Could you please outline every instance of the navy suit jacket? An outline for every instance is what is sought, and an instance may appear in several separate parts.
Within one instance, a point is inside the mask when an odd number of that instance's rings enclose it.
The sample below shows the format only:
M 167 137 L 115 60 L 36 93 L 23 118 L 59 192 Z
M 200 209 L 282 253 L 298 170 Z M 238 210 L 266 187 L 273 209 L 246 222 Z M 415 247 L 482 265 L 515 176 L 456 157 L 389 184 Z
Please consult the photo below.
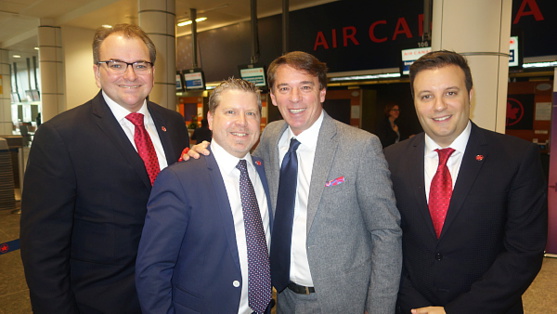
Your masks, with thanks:
M 242 280 L 233 218 L 224 182 L 213 154 L 194 160 L 178 163 L 161 172 L 155 184 L 149 201 L 147 216 L 139 248 L 136 280 L 141 306 L 144 313 L 237 313 L 239 306 L 241 290 Z M 268 187 L 261 160 L 254 157 L 254 164 L 260 177 L 269 201 Z M 272 208 L 268 204 L 270 221 L 272 227 Z
M 411 308 L 427 306 L 444 306 L 448 313 L 522 313 L 521 296 L 538 273 L 542 262 L 547 230 L 547 206 L 546 185 L 539 157 L 539 149 L 533 144 L 512 136 L 507 136 L 482 129 L 473 124 L 471 134 L 462 161 L 445 222 L 440 238 L 436 238 L 428 209 L 424 187 L 424 133 L 386 148 L 385 153 L 391 172 L 397 203 L 402 218 L 404 263 L 398 302 L 400 313 L 409 313 Z
M 31 149 L 25 176 L 22 198 L 21 233 L 21 253 L 34 313 L 140 313 L 134 278 L 134 265 L 151 186 L 142 160 L 99 92 L 95 98 L 80 106 L 62 113 L 38 127 Z M 183 148 L 188 145 L 188 136 L 183 117 L 178 113 L 149 102 L 147 106 L 156 126 L 169 165 L 177 161 Z

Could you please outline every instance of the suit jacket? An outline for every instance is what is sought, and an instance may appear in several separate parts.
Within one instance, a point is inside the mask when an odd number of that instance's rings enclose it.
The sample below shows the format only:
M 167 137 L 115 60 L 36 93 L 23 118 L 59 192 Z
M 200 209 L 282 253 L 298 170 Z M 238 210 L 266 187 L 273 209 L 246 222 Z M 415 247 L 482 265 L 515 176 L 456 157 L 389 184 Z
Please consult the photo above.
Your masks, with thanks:
M 224 182 L 214 156 L 209 156 L 176 164 L 161 172 L 154 187 L 148 206 L 147 218 L 140 243 L 137 264 L 137 286 L 143 313 L 238 313 L 242 285 L 247 283 L 242 281 L 234 222 L 232 213 Z M 254 159 L 256 168 L 267 194 L 268 188 L 262 164 L 259 159 Z M 272 216 L 271 209 L 268 205 L 270 218 Z
M 144 164 L 99 92 L 95 98 L 82 105 L 58 115 L 38 128 L 33 142 L 25 175 L 22 199 L 21 234 L 21 253 L 34 313 L 140 313 L 135 287 L 134 270 L 136 254 L 146 212 L 146 206 L 151 187 Z M 148 101 L 148 108 L 157 129 L 169 165 L 177 161 L 183 148 L 188 145 L 188 133 L 181 115 Z
M 546 241 L 547 221 L 546 186 L 536 145 L 511 136 L 506 136 L 480 128 L 473 124 L 471 134 L 462 161 L 443 229 L 439 239 L 435 236 L 424 192 L 424 133 L 389 147 L 385 151 L 390 168 L 398 206 L 402 217 L 404 266 L 398 303 L 402 313 L 409 313 L 410 308 L 426 306 L 445 306 L 447 313 L 522 313 L 521 296 L 540 269 Z
M 333 119 L 325 113 L 319 133 L 309 192 L 307 223 L 307 245 L 309 265 L 317 296 L 323 313 L 363 313 L 364 309 L 376 313 L 394 313 L 401 265 L 401 243 L 400 216 L 396 208 L 388 169 L 379 139 L 370 133 L 344 124 Z M 276 206 L 280 171 L 278 141 L 288 125 L 282 120 L 271 123 L 265 128 L 255 154 L 263 158 L 266 164 L 266 172 L 269 183 L 272 205 Z M 343 178 L 345 182 L 338 184 L 332 183 L 336 178 Z
M 402 135 L 399 139 L 400 130 L 400 125 L 399 128 L 399 134 L 396 133 L 393 129 L 390 122 L 389 118 L 383 118 L 379 123 L 375 130 L 375 133 L 379 138 L 383 147 L 386 147 L 393 144 L 397 141 L 397 138 L 402 141 Z

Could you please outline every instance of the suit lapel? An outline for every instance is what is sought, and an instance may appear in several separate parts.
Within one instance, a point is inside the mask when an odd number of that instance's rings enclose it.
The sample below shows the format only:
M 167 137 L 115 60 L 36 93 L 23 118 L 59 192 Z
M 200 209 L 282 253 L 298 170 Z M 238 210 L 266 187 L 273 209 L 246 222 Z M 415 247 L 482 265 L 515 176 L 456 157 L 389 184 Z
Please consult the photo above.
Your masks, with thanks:
M 424 165 L 425 133 L 420 133 L 413 140 L 409 153 L 407 157 L 408 163 L 407 176 L 410 180 L 410 187 L 413 187 L 414 197 L 416 208 L 419 212 L 420 217 L 422 217 L 424 225 L 428 226 L 429 233 L 436 238 L 435 232 L 433 226 L 425 192 Z
M 95 123 L 99 126 L 99 128 L 113 144 L 119 152 L 129 163 L 147 187 L 151 187 L 150 181 L 141 158 L 140 158 L 132 144 L 122 129 L 119 123 L 114 116 L 105 101 L 102 95 L 100 91 L 92 101 L 92 115 L 93 113 Z
M 316 149 L 308 199 L 307 218 L 307 233 L 309 233 L 318 208 L 328 175 L 333 163 L 338 147 L 337 129 L 332 118 L 324 111 L 324 116 L 320 131 L 319 132 Z
M 160 108 L 155 105 L 155 104 L 148 101 L 147 106 L 153 120 L 162 145 L 164 150 L 165 155 L 168 165 L 173 165 L 177 160 L 173 157 L 177 156 L 177 152 L 175 152 L 167 131 L 167 122 L 164 118 L 160 111 Z
M 221 215 L 223 223 L 223 228 L 227 238 L 228 246 L 230 249 L 230 253 L 238 269 L 240 269 L 240 265 L 234 224 L 234 220 L 227 193 L 221 173 L 212 152 L 211 154 L 205 158 L 210 179 L 214 188 L 214 190 L 210 192 L 217 196 L 215 198 L 218 204 L 218 213 Z
M 286 130 L 288 126 L 286 122 L 282 121 L 283 123 L 277 130 L 276 134 L 270 134 L 270 145 L 268 149 L 272 152 L 269 155 L 269 162 L 264 166 L 270 168 L 266 173 L 271 174 L 277 174 L 275 175 L 269 175 L 268 178 L 269 189 L 271 198 L 271 202 L 273 213 L 276 209 L 276 208 L 280 175 L 280 154 L 278 146 L 280 139 L 282 135 Z
M 267 197 L 267 202 L 269 217 L 270 230 L 272 233 L 273 219 L 273 213 L 271 205 L 271 203 L 269 195 L 269 188 L 267 183 L 267 179 L 265 174 L 264 167 L 262 159 L 252 156 L 252 159 L 263 186 L 265 193 Z
M 451 199 L 445 222 L 441 236 L 450 228 L 451 224 L 462 208 L 465 200 L 479 173 L 489 154 L 487 142 L 480 129 L 473 123 L 471 132 L 462 161 Z

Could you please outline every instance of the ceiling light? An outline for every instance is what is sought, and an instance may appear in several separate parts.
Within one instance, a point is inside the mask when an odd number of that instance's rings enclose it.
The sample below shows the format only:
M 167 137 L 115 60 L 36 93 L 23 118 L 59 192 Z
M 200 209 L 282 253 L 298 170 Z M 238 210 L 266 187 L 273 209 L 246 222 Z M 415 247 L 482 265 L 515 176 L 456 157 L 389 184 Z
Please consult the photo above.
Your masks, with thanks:
M 335 82 L 342 81 L 363 80 L 379 79 L 384 78 L 396 78 L 401 76 L 400 73 L 382 73 L 382 74 L 360 75 L 349 76 L 337 77 L 331 77 L 328 81 Z
M 21 55 L 14 55 L 11 57 L 16 58 L 21 58 Z
M 188 20 L 180 22 L 176 25 L 180 27 L 192 24 L 192 22 L 191 20 Z M 198 17 L 200 18 L 196 18 L 196 22 L 201 22 L 207 20 L 207 17 Z
M 112 28 L 112 25 L 105 24 L 100 26 L 104 27 L 102 28 Z
M 557 65 L 557 61 L 550 61 L 548 62 L 538 62 L 528 63 L 524 63 L 522 67 L 525 68 L 535 68 L 552 67 L 556 67 Z

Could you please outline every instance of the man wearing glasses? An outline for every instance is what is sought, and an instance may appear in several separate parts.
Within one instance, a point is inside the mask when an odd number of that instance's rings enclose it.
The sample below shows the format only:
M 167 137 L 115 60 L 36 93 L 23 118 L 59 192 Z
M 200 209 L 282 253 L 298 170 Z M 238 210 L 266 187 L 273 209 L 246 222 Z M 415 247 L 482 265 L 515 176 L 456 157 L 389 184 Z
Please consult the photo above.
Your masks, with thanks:
M 156 51 L 153 43 L 138 26 L 122 24 L 109 29 L 102 28 L 97 31 L 93 42 L 94 70 L 97 85 L 101 90 L 93 99 L 46 122 L 37 130 L 30 153 L 23 189 L 21 227 L 21 252 L 34 313 L 140 313 L 134 278 L 136 254 L 146 212 L 146 206 L 152 185 L 159 171 L 177 160 L 183 148 L 188 146 L 188 133 L 181 115 L 146 100 L 154 84 Z

